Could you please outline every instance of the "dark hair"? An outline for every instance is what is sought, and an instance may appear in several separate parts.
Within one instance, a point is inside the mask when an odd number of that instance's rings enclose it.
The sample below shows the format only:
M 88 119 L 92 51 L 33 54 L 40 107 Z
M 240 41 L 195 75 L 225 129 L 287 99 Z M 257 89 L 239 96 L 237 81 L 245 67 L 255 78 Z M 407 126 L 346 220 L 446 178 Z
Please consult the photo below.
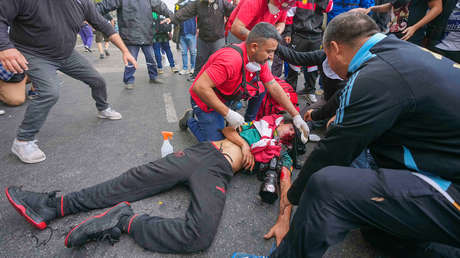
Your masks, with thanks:
M 380 31 L 377 24 L 367 15 L 361 13 L 353 12 L 346 12 L 337 16 L 330 21 L 326 28 L 324 35 L 323 42 L 325 46 L 329 45 L 331 41 L 334 41 L 352 46 L 355 41 L 360 38 L 372 36 Z
M 279 42 L 282 40 L 280 35 L 276 29 L 272 24 L 265 22 L 260 22 L 253 27 L 248 36 L 246 41 L 248 44 L 251 43 L 262 43 L 268 39 L 273 39 Z

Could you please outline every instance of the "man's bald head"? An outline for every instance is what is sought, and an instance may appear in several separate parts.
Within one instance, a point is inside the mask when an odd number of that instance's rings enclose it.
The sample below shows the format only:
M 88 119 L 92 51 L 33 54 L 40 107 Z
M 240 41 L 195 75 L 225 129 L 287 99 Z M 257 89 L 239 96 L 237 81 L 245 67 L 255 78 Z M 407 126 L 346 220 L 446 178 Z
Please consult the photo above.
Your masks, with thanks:
M 326 30 L 324 34 L 323 43 L 325 46 L 329 46 L 332 41 L 334 41 L 340 44 L 346 44 L 353 48 L 355 43 L 361 39 L 369 37 L 379 32 L 380 31 L 376 23 L 367 15 L 355 12 L 347 12 L 339 15 L 332 19 L 327 26 Z

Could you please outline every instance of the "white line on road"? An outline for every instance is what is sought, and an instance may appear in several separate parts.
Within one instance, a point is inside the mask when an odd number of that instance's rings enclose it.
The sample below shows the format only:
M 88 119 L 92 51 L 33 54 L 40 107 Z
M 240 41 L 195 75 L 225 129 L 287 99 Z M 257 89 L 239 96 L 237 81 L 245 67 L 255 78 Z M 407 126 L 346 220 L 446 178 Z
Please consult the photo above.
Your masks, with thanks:
M 164 93 L 163 96 L 164 101 L 165 105 L 166 112 L 166 116 L 168 123 L 176 123 L 178 120 L 177 115 L 172 98 L 171 93 Z

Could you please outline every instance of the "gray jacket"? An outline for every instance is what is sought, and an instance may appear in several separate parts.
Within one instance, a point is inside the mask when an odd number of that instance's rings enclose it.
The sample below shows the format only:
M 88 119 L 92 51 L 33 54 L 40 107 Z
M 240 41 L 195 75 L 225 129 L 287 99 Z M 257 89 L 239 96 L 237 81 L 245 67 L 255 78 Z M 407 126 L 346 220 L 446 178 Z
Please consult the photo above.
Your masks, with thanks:
M 165 3 L 160 0 L 105 0 L 98 3 L 97 8 L 100 13 L 104 14 L 114 10 L 117 10 L 118 23 L 119 33 L 121 37 L 126 45 L 149 45 L 153 44 L 154 30 L 152 11 L 170 18 L 173 14 L 167 7 Z

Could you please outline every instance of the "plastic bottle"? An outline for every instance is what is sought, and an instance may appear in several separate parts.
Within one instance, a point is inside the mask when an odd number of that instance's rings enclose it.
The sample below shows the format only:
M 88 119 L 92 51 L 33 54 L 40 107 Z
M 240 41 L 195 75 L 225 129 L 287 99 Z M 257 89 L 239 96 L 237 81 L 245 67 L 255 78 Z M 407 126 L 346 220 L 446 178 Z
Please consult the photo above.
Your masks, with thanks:
M 161 157 L 164 157 L 169 154 L 173 152 L 173 147 L 169 141 L 169 139 L 172 139 L 173 133 L 173 132 L 166 131 L 162 131 L 161 133 L 163 136 L 164 141 L 161 147 Z

